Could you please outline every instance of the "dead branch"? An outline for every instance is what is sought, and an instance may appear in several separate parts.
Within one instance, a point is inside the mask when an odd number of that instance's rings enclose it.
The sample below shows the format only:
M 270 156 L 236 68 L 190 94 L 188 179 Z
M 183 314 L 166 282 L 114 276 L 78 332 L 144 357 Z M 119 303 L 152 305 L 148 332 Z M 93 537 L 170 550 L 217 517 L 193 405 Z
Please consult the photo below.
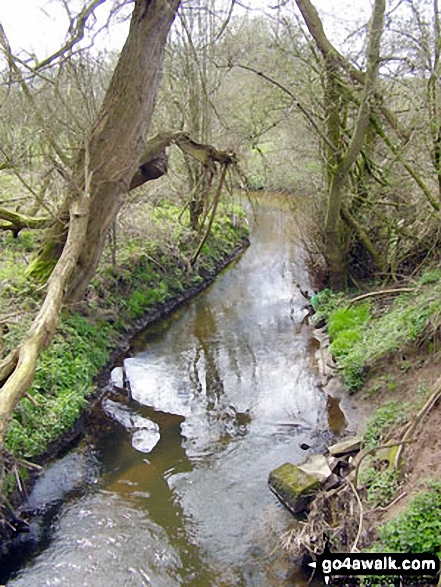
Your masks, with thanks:
M 365 299 L 382 295 L 390 295 L 402 293 L 410 293 L 415 292 L 415 288 L 408 288 L 404 287 L 402 288 L 398 288 L 369 292 L 355 297 L 350 300 L 348 307 L 357 302 Z
M 417 428 L 441 398 L 441 376 L 434 384 L 428 399 L 420 410 L 415 416 L 410 425 L 403 435 L 395 460 L 395 466 L 397 466 L 400 458 L 401 458 L 403 450 L 403 445 L 409 443 L 411 438 L 414 434 Z
M 0 366 L 0 379 L 5 382 L 0 393 L 0 446 L 2 445 L 7 426 L 19 399 L 27 392 L 33 381 L 38 357 L 41 350 L 49 344 L 55 330 L 62 305 L 65 290 L 70 277 L 76 265 L 86 233 L 90 210 L 90 183 L 91 173 L 88 167 L 89 163 L 88 150 L 86 146 L 85 163 L 85 188 L 83 192 L 75 192 L 70 207 L 70 218 L 67 239 L 61 255 L 48 281 L 48 290 L 44 301 L 28 332 L 18 347 L 9 354 Z
M 415 442 L 415 439 L 409 438 L 401 440 L 402 441 L 388 443 L 383 445 L 376 446 L 370 449 L 365 449 L 358 455 L 355 469 L 351 476 L 353 476 L 353 484 L 356 489 L 358 485 L 358 480 L 360 468 L 363 461 L 369 456 L 374 454 L 380 450 L 387 449 L 395 447 L 399 447 L 405 444 L 410 444 Z
M 228 166 L 225 164 L 223 167 L 216 193 L 214 198 L 211 216 L 206 230 L 204 235 L 200 242 L 200 243 L 190 262 L 191 265 L 194 265 L 207 239 L 211 229 L 217 209 L 219 203 L 223 185 L 225 180 L 226 171 Z
M 363 526 L 363 521 L 364 511 L 363 507 L 362 502 L 358 493 L 358 492 L 352 482 L 347 478 L 347 482 L 355 497 L 359 508 L 359 522 L 357 534 L 356 536 L 350 552 L 352 553 L 357 552 L 357 546 L 360 539 Z
M 212 171 L 216 169 L 215 164 L 230 165 L 237 162 L 234 154 L 226 151 L 219 150 L 211 145 L 207 145 L 195 142 L 187 132 L 180 131 L 176 132 L 169 131 L 165 131 L 158 134 L 147 141 L 144 152 L 140 160 L 139 166 L 131 181 L 129 188 L 131 190 L 142 185 L 151 180 L 159 178 L 167 172 L 166 148 L 174 144 L 184 153 L 190 156 Z

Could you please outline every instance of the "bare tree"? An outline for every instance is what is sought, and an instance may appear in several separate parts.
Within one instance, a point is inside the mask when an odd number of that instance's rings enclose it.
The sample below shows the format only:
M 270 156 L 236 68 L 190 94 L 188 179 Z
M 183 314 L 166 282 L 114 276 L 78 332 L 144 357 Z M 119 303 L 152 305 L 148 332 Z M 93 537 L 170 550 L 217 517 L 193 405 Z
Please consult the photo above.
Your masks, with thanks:
M 308 28 L 322 54 L 325 63 L 326 81 L 325 107 L 327 114 L 327 133 L 330 147 L 328 170 L 329 186 L 325 225 L 325 233 L 326 245 L 325 254 L 327 261 L 330 285 L 336 289 L 342 289 L 345 284 L 345 267 L 340 224 L 343 194 L 350 170 L 361 153 L 370 119 L 380 64 L 380 44 L 384 26 L 385 0 L 376 0 L 372 14 L 366 60 L 366 71 L 363 77 L 363 88 L 355 127 L 346 150 L 342 150 L 339 143 L 342 132 L 340 117 L 340 82 L 338 73 L 340 66 L 340 60 L 338 55 L 329 44 L 324 34 L 322 24 L 314 7 L 309 0 L 295 0 Z

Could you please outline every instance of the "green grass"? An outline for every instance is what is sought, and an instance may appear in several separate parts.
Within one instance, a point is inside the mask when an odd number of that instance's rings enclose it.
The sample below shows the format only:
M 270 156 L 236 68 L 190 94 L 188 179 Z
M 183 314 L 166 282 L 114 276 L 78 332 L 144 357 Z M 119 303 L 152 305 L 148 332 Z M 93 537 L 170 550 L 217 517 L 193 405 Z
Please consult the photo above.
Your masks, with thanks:
M 50 442 L 56 439 L 73 425 L 87 402 L 87 399 L 93 391 L 93 377 L 106 362 L 110 348 L 115 341 L 110 335 L 111 327 L 104 322 L 93 324 L 78 314 L 62 316 L 58 330 L 49 348 L 44 351 L 38 362 L 34 383 L 27 396 L 20 401 L 8 430 L 7 439 L 7 446 L 14 455 L 29 459 L 44 452 Z
M 317 311 L 316 320 L 325 318 L 328 324 L 328 330 L 332 340 L 331 350 L 342 370 L 346 386 L 352 393 L 362 386 L 368 373 L 382 357 L 386 357 L 421 339 L 432 322 L 439 323 L 441 314 L 441 271 L 433 270 L 422 275 L 413 293 L 403 293 L 392 302 L 386 311 L 375 313 L 373 303 L 360 302 L 350 305 L 350 296 L 325 290 L 313 298 L 312 302 Z
M 156 227 L 151 239 L 129 237 L 119 244 L 118 265 L 114 267 L 104 260 L 90 287 L 91 298 L 86 316 L 78 314 L 63 314 L 51 344 L 39 358 L 34 383 L 27 396 L 21 400 L 15 412 L 7 434 L 7 447 L 13 455 L 19 458 L 32 459 L 45 452 L 50 443 L 58 439 L 74 425 L 86 405 L 94 389 L 93 378 L 107 362 L 111 350 L 138 318 L 187 289 L 203 282 L 206 277 L 214 276 L 218 270 L 219 263 L 241 243 L 246 231 L 243 224 L 235 227 L 226 213 L 220 213 L 194 270 L 189 271 L 188 257 L 195 249 L 198 239 L 178 222 L 179 208 L 165 204 L 154 211 Z M 17 344 L 26 330 L 39 303 L 39 295 L 24 277 L 24 272 L 34 246 L 34 236 L 24 233 L 17 240 L 1 235 L 6 263 L 0 270 L 0 279 L 5 285 L 0 295 L 3 308 L 13 309 L 19 318 L 8 319 L 8 327 L 3 336 L 4 354 Z M 115 317 L 111 320 L 104 318 L 109 312 Z M 11 270 L 15 260 L 16 270 Z

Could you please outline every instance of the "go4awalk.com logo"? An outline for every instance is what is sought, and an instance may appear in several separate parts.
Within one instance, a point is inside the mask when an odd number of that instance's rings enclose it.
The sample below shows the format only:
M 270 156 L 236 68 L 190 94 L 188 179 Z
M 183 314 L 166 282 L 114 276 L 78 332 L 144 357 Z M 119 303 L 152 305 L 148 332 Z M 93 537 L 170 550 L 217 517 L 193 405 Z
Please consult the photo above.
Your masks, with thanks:
M 383 577 L 384 582 L 371 581 L 374 585 L 386 584 L 394 585 L 394 577 L 398 580 L 397 585 L 437 585 L 439 579 L 440 561 L 437 556 L 426 554 L 402 554 L 380 553 L 364 554 L 360 553 L 342 554 L 331 553 L 327 548 L 322 554 L 318 555 L 315 562 L 310 563 L 317 573 L 323 576 L 326 585 L 357 585 L 359 581 L 352 581 L 348 579 L 362 576 Z

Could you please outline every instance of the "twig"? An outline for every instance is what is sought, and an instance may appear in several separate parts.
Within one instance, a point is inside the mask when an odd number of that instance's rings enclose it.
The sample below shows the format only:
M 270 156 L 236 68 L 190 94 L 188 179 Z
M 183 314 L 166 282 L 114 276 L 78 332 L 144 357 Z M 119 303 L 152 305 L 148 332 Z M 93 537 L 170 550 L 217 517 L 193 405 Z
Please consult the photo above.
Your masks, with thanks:
M 29 393 L 25 393 L 24 396 L 36 407 L 40 407 L 40 405 L 35 398 L 30 395 Z
M 375 508 L 378 510 L 383 512 L 388 510 L 391 507 L 397 503 L 404 497 L 407 495 L 407 492 L 405 491 L 398 496 L 391 502 L 387 505 L 387 506 Z
M 361 535 L 363 523 L 363 519 L 364 513 L 363 506 L 359 495 L 355 487 L 350 479 L 346 479 L 349 486 L 354 494 L 358 504 L 359 508 L 359 522 L 357 534 L 353 544 L 350 552 L 353 553 L 357 551 L 357 545 L 359 541 Z
M 361 464 L 367 456 L 373 454 L 379 450 L 389 448 L 391 448 L 405 444 L 410 444 L 416 441 L 413 439 L 404 439 L 400 441 L 392 443 L 388 443 L 384 445 L 380 445 L 370 449 L 366 450 L 359 454 L 359 456 L 354 473 L 354 487 L 357 488 L 359 471 Z
M 348 305 L 348 307 L 354 303 L 370 297 L 374 297 L 380 295 L 387 295 L 401 293 L 406 292 L 404 293 L 409 293 L 414 292 L 416 288 L 393 288 L 395 289 L 382 290 L 378 291 L 370 292 L 363 294 L 351 299 Z

